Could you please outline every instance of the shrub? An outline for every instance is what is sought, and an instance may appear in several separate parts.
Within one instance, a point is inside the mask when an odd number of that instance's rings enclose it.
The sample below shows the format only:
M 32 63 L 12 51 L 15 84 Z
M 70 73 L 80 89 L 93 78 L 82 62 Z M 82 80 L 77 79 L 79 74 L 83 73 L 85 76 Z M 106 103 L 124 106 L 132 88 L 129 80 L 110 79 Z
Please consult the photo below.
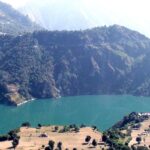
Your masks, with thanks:
M 144 146 L 139 146 L 138 145 L 137 150 L 148 150 L 148 148 Z
M 28 122 L 24 122 L 24 124 L 23 122 L 21 126 L 24 127 L 30 127 L 32 125 Z
M 80 128 L 85 128 L 86 126 L 87 125 L 81 124 Z
M 10 136 L 8 135 L 1 135 L 0 138 L 0 142 L 5 141 L 7 141 L 8 140 Z
M 58 142 L 57 146 L 58 150 L 62 150 L 62 142 Z
M 141 137 L 137 137 L 136 140 L 139 145 L 142 139 Z
M 14 149 L 15 148 L 16 148 L 19 143 L 19 139 L 18 138 L 14 138 L 12 144 Z
M 51 140 L 50 140 L 48 144 L 51 149 L 53 150 L 54 148 L 54 146 L 55 142 Z
M 85 141 L 86 142 L 88 143 L 91 139 L 91 136 L 86 136 Z
M 58 126 L 55 126 L 54 129 L 55 132 L 57 132 L 59 128 Z
M 93 139 L 92 144 L 95 148 L 97 145 L 97 143 L 95 139 Z

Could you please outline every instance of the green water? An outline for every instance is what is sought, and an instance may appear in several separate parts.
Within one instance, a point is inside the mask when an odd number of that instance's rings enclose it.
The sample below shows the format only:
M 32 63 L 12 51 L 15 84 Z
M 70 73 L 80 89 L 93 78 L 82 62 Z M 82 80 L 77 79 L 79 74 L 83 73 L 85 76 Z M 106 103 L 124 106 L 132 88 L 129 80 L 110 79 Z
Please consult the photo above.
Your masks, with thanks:
M 100 130 L 104 130 L 110 127 L 124 116 L 133 111 L 142 112 L 150 112 L 150 98 L 141 97 L 125 96 L 80 96 L 76 97 L 70 97 L 62 98 L 58 100 L 38 100 L 27 103 L 19 107 L 12 107 L 8 106 L 0 105 L 0 134 L 5 133 L 11 129 L 18 127 L 23 123 L 21 122 L 29 121 L 35 127 L 38 123 L 45 124 L 50 124 L 65 125 L 74 123 L 77 124 L 96 125 Z

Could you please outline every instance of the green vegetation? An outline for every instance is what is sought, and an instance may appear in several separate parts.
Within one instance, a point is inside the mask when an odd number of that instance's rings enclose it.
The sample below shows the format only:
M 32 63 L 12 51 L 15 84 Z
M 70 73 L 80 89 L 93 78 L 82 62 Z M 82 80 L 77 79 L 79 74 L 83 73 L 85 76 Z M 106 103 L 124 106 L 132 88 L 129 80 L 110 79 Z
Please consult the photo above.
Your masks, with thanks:
M 137 113 L 133 112 L 127 116 L 124 117 L 121 121 L 116 124 L 111 128 L 105 131 L 102 135 L 102 142 L 100 138 L 100 141 L 95 140 L 94 137 L 92 137 L 88 135 L 85 138 L 83 142 L 83 145 L 91 145 L 94 147 L 93 148 L 98 146 L 102 144 L 110 150 L 146 150 L 149 149 L 145 146 L 140 145 L 142 140 L 142 139 L 139 135 L 136 139 L 137 143 L 136 143 L 130 147 L 129 146 L 130 141 L 132 140 L 131 135 L 131 131 L 134 130 L 138 130 L 141 125 L 140 123 L 150 118 L 149 117 L 148 115 L 144 115 Z M 18 135 L 19 129 L 18 129 L 10 131 L 7 135 L 4 135 L 0 136 L 0 141 L 4 141 L 11 140 L 14 148 L 19 144 L 19 140 L 20 138 Z M 70 124 L 72 125 L 64 126 L 63 128 L 56 126 L 53 127 L 53 132 L 63 133 L 68 132 L 79 132 L 80 128 L 84 126 L 82 126 L 79 128 L 76 124 Z M 46 150 L 53 150 L 55 146 L 56 146 L 58 150 L 62 150 L 62 142 L 55 143 L 52 139 L 48 142 L 48 146 L 43 145 L 42 147 Z M 28 122 L 26 122 L 21 125 L 24 127 L 30 127 L 30 123 Z M 92 126 L 93 131 L 96 132 L 93 130 L 97 130 L 96 126 Z M 40 124 L 37 126 L 41 128 L 43 126 Z M 147 128 L 145 131 L 149 131 Z
M 103 141 L 107 143 L 110 147 L 111 148 L 115 148 L 115 150 L 120 150 L 125 149 L 130 150 L 129 146 L 128 148 L 128 143 L 130 142 L 131 138 L 121 132 L 121 130 L 117 129 L 113 129 L 113 128 L 105 132 L 102 138 Z
M 97 141 L 94 139 L 93 138 L 92 144 L 95 148 L 97 145 Z
M 53 150 L 54 148 L 55 142 L 51 140 L 50 140 L 48 144 L 51 150 L 52 149 Z
M 142 122 L 147 119 L 148 119 L 148 116 L 139 116 L 138 113 L 134 112 L 132 112 L 132 113 L 127 116 L 126 116 L 119 122 L 112 127 L 116 129 L 117 128 L 124 130 L 122 129 L 126 129 L 130 126 L 132 128 L 136 128 L 134 127 L 139 128 L 140 126 L 140 122 Z
M 58 150 L 62 150 L 62 142 L 58 142 L 57 145 Z
M 70 131 L 79 132 L 80 129 L 77 125 L 73 124 L 71 125 L 62 127 L 64 128 L 60 130 L 59 129 L 59 133 L 69 132 Z
M 13 148 L 15 149 L 19 143 L 19 138 L 14 138 L 12 142 Z
M 118 28 L 115 26 L 109 26 L 111 27 L 95 28 L 90 30 L 80 31 L 55 31 L 51 32 L 45 31 L 35 32 L 32 34 L 27 34 L 16 37 L 5 35 L 0 36 L 0 63 L 0 75 L 0 103 L 10 103 L 18 101 L 18 98 L 23 100 L 21 102 L 34 98 L 49 98 L 62 96 L 100 94 L 122 94 L 150 95 L 149 89 L 150 85 L 150 80 L 148 76 L 150 72 L 148 68 L 150 64 L 149 61 L 150 51 L 149 53 L 150 45 L 150 40 L 144 36 L 138 33 L 122 27 Z M 140 62 L 135 60 L 146 54 Z M 16 88 L 15 93 L 12 86 Z M 18 95 L 15 95 L 16 91 Z
M 138 145 L 137 150 L 149 150 L 147 147 L 143 146 L 139 146 Z
M 21 126 L 24 127 L 30 127 L 32 125 L 28 122 L 24 122 L 24 124 L 23 122 Z
M 91 139 L 91 136 L 86 136 L 85 141 L 87 143 L 89 143 Z
M 10 136 L 8 135 L 0 135 L 0 142 L 6 141 L 10 139 Z
M 141 137 L 137 137 L 136 140 L 138 143 L 139 145 L 141 143 L 142 139 Z

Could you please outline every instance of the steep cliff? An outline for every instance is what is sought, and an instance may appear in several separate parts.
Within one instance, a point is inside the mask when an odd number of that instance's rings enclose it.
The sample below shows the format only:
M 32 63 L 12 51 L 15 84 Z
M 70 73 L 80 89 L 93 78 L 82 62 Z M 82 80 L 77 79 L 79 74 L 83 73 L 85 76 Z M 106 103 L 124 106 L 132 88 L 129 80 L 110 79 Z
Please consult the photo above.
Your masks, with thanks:
M 0 94 L 1 101 L 6 101 L 6 96 L 9 93 L 7 87 L 12 84 L 18 88 L 17 92 L 19 96 L 23 97 L 23 99 L 38 98 L 47 98 L 63 96 L 76 95 L 99 94 L 133 94 L 146 96 L 150 95 L 149 87 L 150 85 L 150 68 L 149 70 L 150 63 L 149 59 L 150 53 L 150 40 L 139 33 L 117 25 L 108 27 L 94 28 L 90 30 L 78 31 L 60 31 L 62 32 L 55 31 L 51 32 L 49 31 L 37 32 L 16 37 L 10 36 L 0 36 Z

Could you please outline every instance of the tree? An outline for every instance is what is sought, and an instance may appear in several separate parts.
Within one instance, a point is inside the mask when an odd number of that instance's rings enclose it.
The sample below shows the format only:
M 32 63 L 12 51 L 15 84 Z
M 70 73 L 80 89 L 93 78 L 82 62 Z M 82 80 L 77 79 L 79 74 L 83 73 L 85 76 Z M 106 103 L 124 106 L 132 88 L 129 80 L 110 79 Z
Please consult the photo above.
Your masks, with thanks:
M 51 149 L 53 150 L 54 148 L 54 146 L 55 142 L 51 140 L 50 140 L 48 144 Z
M 74 129 L 75 132 L 79 132 L 80 131 L 79 127 L 76 126 Z
M 107 141 L 107 135 L 103 134 L 102 137 L 102 141 L 105 142 Z
M 57 132 L 59 128 L 58 126 L 55 126 L 54 129 L 55 132 Z
M 19 143 L 19 139 L 18 138 L 14 138 L 16 139 L 13 139 L 12 143 L 14 150 L 16 148 Z
M 95 139 L 93 139 L 92 144 L 95 148 L 97 145 L 97 143 Z
M 91 136 L 86 136 L 85 141 L 86 143 L 90 142 L 91 138 Z
M 85 128 L 86 126 L 87 125 L 81 124 L 80 128 Z
M 41 128 L 43 126 L 40 124 L 38 124 L 38 128 Z
M 8 132 L 9 138 L 9 140 L 14 140 L 12 139 L 19 138 L 17 139 L 21 138 L 17 135 L 18 130 L 10 130 L 12 131 Z
M 96 126 L 92 126 L 93 130 L 96 130 L 98 128 Z
M 62 150 L 62 142 L 58 142 L 57 146 L 58 150 Z
M 7 141 L 9 139 L 9 135 L 1 135 L 0 138 L 0 142 L 5 141 Z
M 139 145 L 142 139 L 141 138 L 141 137 L 137 137 L 136 140 Z
M 24 124 L 23 122 L 21 126 L 24 127 L 30 127 L 32 125 L 28 122 L 24 122 Z
M 46 149 L 44 150 L 53 150 L 48 146 L 44 148 Z

